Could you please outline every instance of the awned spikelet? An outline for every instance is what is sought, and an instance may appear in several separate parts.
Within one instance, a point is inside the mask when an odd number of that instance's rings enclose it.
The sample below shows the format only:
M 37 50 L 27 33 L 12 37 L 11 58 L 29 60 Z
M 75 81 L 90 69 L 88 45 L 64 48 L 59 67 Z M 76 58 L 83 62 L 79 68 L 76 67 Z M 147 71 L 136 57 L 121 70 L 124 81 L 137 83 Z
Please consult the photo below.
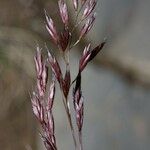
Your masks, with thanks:
M 81 132 L 83 124 L 84 110 L 84 100 L 82 95 L 81 86 L 81 74 L 80 71 L 77 77 L 75 86 L 73 90 L 73 101 L 75 112 L 76 121 L 78 128 L 79 132 Z
M 90 44 L 87 46 L 86 46 L 80 59 L 79 66 L 79 71 L 82 72 L 86 66 L 91 60 L 95 58 L 97 54 L 101 51 L 104 46 L 106 42 L 105 41 L 103 42 L 99 45 L 93 49 L 91 51 L 91 45 Z
M 66 27 L 68 27 L 69 21 L 68 23 L 69 19 L 68 14 L 67 6 L 64 0 L 59 0 L 58 3 L 59 7 L 60 15 L 65 26 Z
M 78 10 L 79 0 L 71 0 L 73 1 L 73 5 L 76 12 Z
M 48 51 L 48 57 L 47 61 L 48 61 L 55 76 L 58 82 L 61 84 L 63 79 L 61 70 L 58 62 L 54 56 L 52 55 L 50 51 Z
M 37 51 L 35 56 L 34 59 L 36 68 L 37 78 L 37 88 L 40 96 L 44 96 L 44 92 L 46 91 L 46 87 L 48 75 L 48 67 L 46 65 L 46 61 L 43 61 L 42 54 L 41 56 L 41 51 L 39 47 L 37 47 Z
M 91 14 L 95 8 L 96 4 L 96 1 L 94 0 L 89 0 L 87 3 L 83 12 L 82 19 L 87 18 L 90 14 L 91 16 Z
M 59 38 L 55 25 L 53 20 L 51 20 L 53 19 L 48 16 L 46 11 L 45 10 L 46 24 L 46 28 L 49 33 L 51 37 L 51 38 L 56 45 L 58 44 Z
M 60 35 L 59 42 L 60 47 L 63 52 L 66 50 L 69 43 L 70 35 L 71 37 L 69 30 L 68 29 L 64 29 L 61 33 Z
M 82 28 L 80 32 L 79 40 L 85 36 L 91 29 L 93 26 L 95 20 L 96 14 L 95 12 L 85 23 Z
M 66 71 L 63 82 L 63 92 L 65 97 L 67 98 L 67 97 L 69 93 L 71 82 L 71 80 L 70 69 L 68 65 L 66 67 Z

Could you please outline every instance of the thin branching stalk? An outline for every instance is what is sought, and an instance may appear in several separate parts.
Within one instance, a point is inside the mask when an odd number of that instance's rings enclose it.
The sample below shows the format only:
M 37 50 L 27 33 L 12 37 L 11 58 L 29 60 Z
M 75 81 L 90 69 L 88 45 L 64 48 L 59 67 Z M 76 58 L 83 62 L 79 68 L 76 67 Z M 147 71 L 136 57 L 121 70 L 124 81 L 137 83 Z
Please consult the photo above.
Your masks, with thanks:
M 69 102 L 66 101 L 68 101 L 65 97 L 63 93 L 61 92 L 64 106 L 65 108 L 65 110 L 69 124 L 71 131 L 74 143 L 75 147 L 75 150 L 77 150 L 77 141 L 76 140 L 74 127 L 72 121 L 71 113 L 70 110 L 70 106 Z M 67 103 L 66 104 L 66 102 L 67 102 Z

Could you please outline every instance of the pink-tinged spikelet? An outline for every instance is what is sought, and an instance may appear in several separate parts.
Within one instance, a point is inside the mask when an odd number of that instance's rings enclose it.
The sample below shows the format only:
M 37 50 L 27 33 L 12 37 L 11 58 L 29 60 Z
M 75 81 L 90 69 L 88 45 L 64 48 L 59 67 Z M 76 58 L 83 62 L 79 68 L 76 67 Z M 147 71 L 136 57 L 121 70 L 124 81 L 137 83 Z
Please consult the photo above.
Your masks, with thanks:
M 65 26 L 66 27 L 68 27 L 68 22 L 69 24 L 68 19 L 69 21 L 68 14 L 67 6 L 64 0 L 59 0 L 58 3 L 59 7 L 60 15 Z
M 74 9 L 77 11 L 78 10 L 79 0 L 72 0 L 73 2 Z
M 95 20 L 96 14 L 94 13 L 85 23 L 82 28 L 80 32 L 79 40 L 85 36 L 91 29 L 93 25 Z
M 46 28 L 49 33 L 51 37 L 51 38 L 55 44 L 58 44 L 59 38 L 55 25 L 53 19 L 52 21 L 52 17 L 51 19 L 47 14 L 45 10 L 46 24 Z
M 82 17 L 83 19 L 88 17 L 88 16 L 92 14 L 93 10 L 94 10 L 96 5 L 96 1 L 94 0 L 89 0 L 86 5 L 84 10 L 83 13 Z

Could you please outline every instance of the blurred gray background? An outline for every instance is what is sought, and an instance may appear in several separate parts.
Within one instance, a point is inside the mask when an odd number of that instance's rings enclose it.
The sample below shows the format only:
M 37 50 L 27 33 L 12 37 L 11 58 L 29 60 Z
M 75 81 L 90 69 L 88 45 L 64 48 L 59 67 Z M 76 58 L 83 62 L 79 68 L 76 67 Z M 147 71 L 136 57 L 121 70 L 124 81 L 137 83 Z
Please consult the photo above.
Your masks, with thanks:
M 87 69 L 83 73 L 83 93 L 85 97 L 85 116 L 83 132 L 84 150 L 149 150 L 150 148 L 150 59 L 150 0 L 98 0 L 97 13 L 97 19 L 94 28 L 86 39 L 82 41 L 80 45 L 75 50 L 71 52 L 72 68 L 73 76 L 76 73 L 78 60 L 83 49 L 83 45 L 90 41 L 96 45 L 102 41 L 107 36 L 107 45 L 94 61 L 88 65 Z M 61 29 L 60 20 L 55 16 L 58 16 L 57 0 L 0 0 L 0 107 L 0 149 L 7 150 L 39 150 L 44 149 L 38 134 L 39 127 L 37 122 L 32 113 L 29 95 L 35 84 L 35 77 L 33 57 L 35 52 L 36 42 L 43 48 L 45 42 L 57 53 L 57 49 L 52 45 L 48 34 L 45 29 L 44 24 L 45 19 L 44 14 L 44 7 L 54 19 Z M 60 150 L 72 149 L 73 143 L 69 130 L 61 100 L 58 93 L 55 103 L 55 108 L 54 112 L 55 116 L 57 143 Z M 72 8 L 70 6 L 70 13 L 73 14 Z M 78 29 L 75 34 L 79 34 Z M 70 18 L 74 17 L 70 15 Z

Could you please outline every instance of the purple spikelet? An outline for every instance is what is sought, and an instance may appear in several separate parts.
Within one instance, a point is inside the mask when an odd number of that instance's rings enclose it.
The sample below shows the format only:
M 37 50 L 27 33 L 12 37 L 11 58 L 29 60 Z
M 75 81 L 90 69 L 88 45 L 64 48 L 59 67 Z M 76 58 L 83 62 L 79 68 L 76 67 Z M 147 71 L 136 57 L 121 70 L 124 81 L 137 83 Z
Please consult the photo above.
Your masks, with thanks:
M 82 28 L 80 32 L 80 35 L 79 40 L 85 36 L 91 29 L 93 26 L 95 19 L 96 14 L 93 14 L 85 23 Z
M 63 79 L 61 70 L 58 62 L 54 56 L 52 55 L 50 51 L 48 51 L 48 59 L 47 59 L 55 76 L 58 82 L 61 84 Z
M 64 0 L 59 0 L 58 3 L 59 7 L 60 15 L 65 26 L 66 27 L 68 27 L 69 21 L 68 23 L 69 19 L 68 14 L 67 6 Z
M 58 44 L 59 38 L 56 28 L 56 27 L 52 19 L 53 18 L 50 18 L 47 14 L 45 10 L 46 24 L 46 28 L 51 37 L 51 38 L 56 45 Z
M 71 36 L 69 30 L 65 28 L 60 34 L 59 43 L 59 45 L 62 51 L 64 52 L 66 50 L 69 43 L 70 37 Z
M 91 14 L 95 8 L 96 4 L 96 1 L 94 0 L 89 0 L 87 3 L 83 12 L 82 18 L 87 18 L 90 14 L 91 16 Z
M 76 120 L 79 132 L 81 132 L 83 124 L 83 120 L 84 106 L 84 100 L 82 95 L 81 86 L 81 73 L 79 73 L 76 80 L 75 88 L 73 90 L 73 100 L 75 112 Z
M 73 1 L 73 5 L 76 12 L 77 11 L 79 3 L 79 0 L 71 0 Z
M 46 64 L 45 60 L 44 62 L 41 54 L 41 51 L 39 47 L 37 47 L 37 51 L 35 56 L 34 59 L 36 68 L 37 78 L 37 87 L 39 94 L 41 97 L 44 96 L 44 92 L 46 91 L 46 87 L 48 75 L 48 69 L 46 65 Z

